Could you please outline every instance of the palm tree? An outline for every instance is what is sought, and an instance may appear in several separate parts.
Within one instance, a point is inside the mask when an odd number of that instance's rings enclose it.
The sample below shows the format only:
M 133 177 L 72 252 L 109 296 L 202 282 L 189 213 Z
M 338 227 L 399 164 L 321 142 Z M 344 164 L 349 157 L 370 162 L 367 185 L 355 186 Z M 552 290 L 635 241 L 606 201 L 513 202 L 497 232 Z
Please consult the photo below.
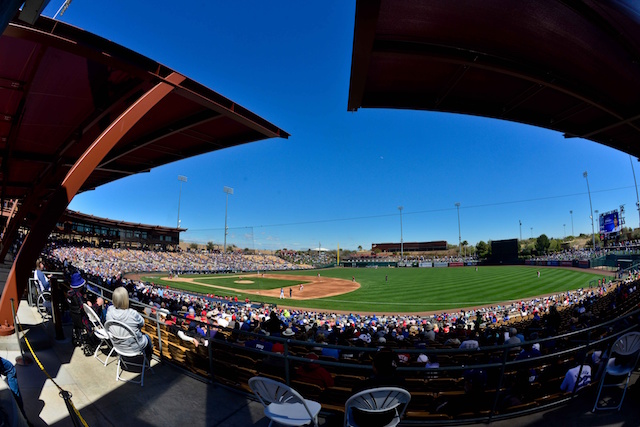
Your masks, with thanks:
M 463 249 L 464 247 L 465 255 L 466 258 L 466 246 L 468 245 L 468 241 L 464 240 L 463 242 L 462 240 L 462 244 L 461 242 Z

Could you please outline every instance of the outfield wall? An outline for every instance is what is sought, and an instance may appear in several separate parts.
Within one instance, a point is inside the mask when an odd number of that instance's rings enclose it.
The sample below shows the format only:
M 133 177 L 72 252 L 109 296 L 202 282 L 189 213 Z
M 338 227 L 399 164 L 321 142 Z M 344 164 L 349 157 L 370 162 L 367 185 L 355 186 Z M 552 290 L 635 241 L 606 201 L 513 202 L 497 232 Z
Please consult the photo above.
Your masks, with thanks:
M 568 260 L 564 261 L 556 260 L 525 260 L 524 264 L 531 266 L 540 266 L 569 267 L 584 268 L 586 269 L 591 268 L 590 260 Z
M 342 261 L 340 264 L 341 267 L 366 268 L 376 268 L 380 267 L 395 268 L 439 268 L 452 267 L 475 266 L 479 265 L 477 261 L 461 262 L 452 262 L 410 261 L 401 262 L 383 261 L 360 260 L 356 261 Z

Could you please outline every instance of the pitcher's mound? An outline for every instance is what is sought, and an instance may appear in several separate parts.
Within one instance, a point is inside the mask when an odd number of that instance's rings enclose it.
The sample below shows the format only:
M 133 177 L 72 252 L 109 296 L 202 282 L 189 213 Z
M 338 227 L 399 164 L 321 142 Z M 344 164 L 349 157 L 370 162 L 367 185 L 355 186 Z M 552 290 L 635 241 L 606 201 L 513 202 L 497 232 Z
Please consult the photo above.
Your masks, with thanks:
M 234 283 L 241 284 L 250 284 L 254 283 L 254 281 L 248 280 L 238 280 L 234 281 Z

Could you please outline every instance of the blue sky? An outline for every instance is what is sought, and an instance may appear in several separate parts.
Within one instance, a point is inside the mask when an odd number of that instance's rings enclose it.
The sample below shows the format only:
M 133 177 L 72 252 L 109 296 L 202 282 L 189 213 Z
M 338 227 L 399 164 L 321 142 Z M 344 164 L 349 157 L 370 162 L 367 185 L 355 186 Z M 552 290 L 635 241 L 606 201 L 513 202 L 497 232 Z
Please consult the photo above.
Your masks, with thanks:
M 120 44 L 170 67 L 238 103 L 290 133 L 290 139 L 272 139 L 199 156 L 120 180 L 75 197 L 69 209 L 107 218 L 168 226 L 176 226 L 180 185 L 177 175 L 189 177 L 181 192 L 180 217 L 186 241 L 222 243 L 226 205 L 223 186 L 235 188 L 228 205 L 229 244 L 259 249 L 338 247 L 352 249 L 378 242 L 400 241 L 400 218 L 398 206 L 402 206 L 402 230 L 404 242 L 442 240 L 458 244 L 458 221 L 455 205 L 459 201 L 462 241 L 475 242 L 519 237 L 521 220 L 523 238 L 544 234 L 559 238 L 572 233 L 572 215 L 574 234 L 591 233 L 589 200 L 583 172 L 588 170 L 593 209 L 605 212 L 625 204 L 627 226 L 639 227 L 635 188 L 629 155 L 583 139 L 563 139 L 562 134 L 521 124 L 469 116 L 418 111 L 369 109 L 347 112 L 355 6 L 354 1 L 195 1 L 183 5 L 162 0 L 151 3 L 116 0 L 75 0 L 60 19 Z M 52 16 L 63 1 L 53 0 L 43 14 Z M 640 164 L 632 159 L 638 174 Z

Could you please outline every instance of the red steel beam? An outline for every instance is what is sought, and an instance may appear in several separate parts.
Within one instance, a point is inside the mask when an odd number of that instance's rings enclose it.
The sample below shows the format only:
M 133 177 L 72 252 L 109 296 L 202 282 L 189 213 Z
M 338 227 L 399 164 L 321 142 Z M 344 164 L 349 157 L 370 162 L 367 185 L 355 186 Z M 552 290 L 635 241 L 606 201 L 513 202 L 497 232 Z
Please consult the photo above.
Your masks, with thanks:
M 13 320 L 10 300 L 13 299 L 17 302 L 26 288 L 30 274 L 36 260 L 45 244 L 52 229 L 71 201 L 95 169 L 102 161 L 114 146 L 126 135 L 128 131 L 154 107 L 187 78 L 174 72 L 164 82 L 160 82 L 143 95 L 118 117 L 92 144 L 75 163 L 51 198 L 48 204 L 40 212 L 17 254 L 6 282 L 0 301 L 0 335 L 7 335 L 14 332 Z

